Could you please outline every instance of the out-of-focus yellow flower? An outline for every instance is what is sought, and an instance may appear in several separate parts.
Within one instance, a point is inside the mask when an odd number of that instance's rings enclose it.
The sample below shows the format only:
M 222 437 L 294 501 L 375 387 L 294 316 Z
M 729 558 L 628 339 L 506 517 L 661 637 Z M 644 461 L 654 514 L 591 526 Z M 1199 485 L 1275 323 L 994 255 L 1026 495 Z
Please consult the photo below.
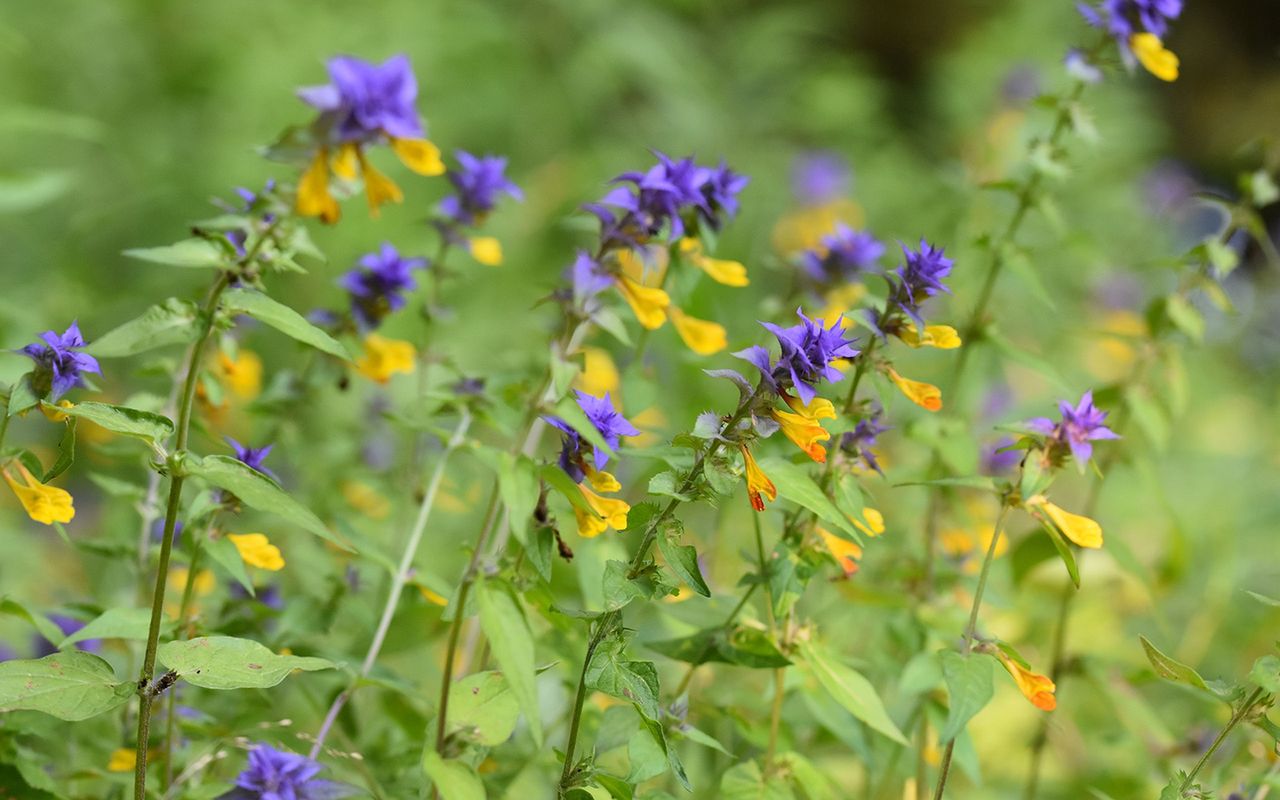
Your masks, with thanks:
M 136 751 L 131 748 L 118 748 L 111 753 L 106 767 L 109 772 L 130 772 L 134 771 L 137 761 Z
M 389 515 L 391 507 L 390 501 L 375 488 L 366 483 L 353 480 L 347 480 L 342 483 L 340 488 L 344 499 L 354 509 L 375 520 L 383 520 Z
M 411 342 L 387 338 L 375 333 L 371 333 L 364 339 L 364 355 L 355 361 L 356 370 L 361 374 L 379 383 L 387 383 L 393 375 L 398 373 L 411 374 L 416 368 L 416 351 Z
M 1147 334 L 1147 326 L 1140 314 L 1127 310 L 1116 310 L 1108 313 L 1103 317 L 1099 326 L 1101 335 L 1090 342 L 1083 355 L 1086 368 L 1100 380 L 1109 382 L 1129 375 L 1136 361 L 1138 352 L 1134 342 Z
M 635 414 L 631 419 L 632 423 L 641 431 L 640 435 L 629 439 L 632 447 L 646 447 L 656 444 L 664 439 L 660 432 L 664 430 L 668 423 L 666 416 L 657 406 L 652 406 Z
M 39 407 L 46 418 L 50 421 L 56 423 L 64 422 L 68 419 L 69 415 L 63 412 L 52 409 L 41 403 Z M 75 406 L 70 400 L 64 398 L 57 403 L 58 407 L 66 409 Z
M 575 387 L 593 396 L 599 397 L 607 393 L 615 394 L 615 401 L 620 388 L 620 374 L 610 354 L 604 349 L 593 347 L 585 347 L 581 349 L 584 360 L 583 370 L 575 380 Z
M 842 569 L 846 578 L 855 574 L 859 568 L 859 562 L 863 554 L 862 548 L 854 542 L 842 538 L 817 525 L 814 529 L 819 533 L 824 545 Z
M 234 544 L 244 562 L 248 565 L 270 571 L 279 571 L 286 565 L 279 548 L 271 544 L 267 536 L 261 533 L 250 533 L 248 534 L 228 534 L 227 538 Z
M 417 588 L 424 599 L 428 602 L 441 607 L 447 606 L 449 600 L 421 583 L 416 583 Z
M 946 325 L 926 325 L 923 337 L 919 334 L 915 326 L 909 323 L 901 328 L 896 334 L 899 339 L 913 348 L 930 347 L 941 349 L 954 349 L 960 347 L 962 343 L 961 337 L 953 327 Z
M 311 163 L 301 177 L 297 188 L 296 209 L 299 215 L 319 217 L 326 224 L 336 223 L 340 217 L 340 207 L 330 191 L 330 178 L 329 153 L 327 148 L 321 147 L 317 151 Z
M 1156 77 L 1167 82 L 1175 81 L 1179 74 L 1179 60 L 1176 54 L 1166 48 L 1157 35 L 1147 32 L 1133 34 L 1130 39 L 1130 47 L 1134 54 L 1145 69 Z
M 770 501 L 775 501 L 777 497 L 776 487 L 760 468 L 745 444 L 740 446 L 744 462 L 748 493 L 751 505 L 754 510 L 761 512 L 765 509 L 764 496 Z
M 714 322 L 698 319 L 688 315 L 675 306 L 669 306 L 667 312 L 679 336 L 690 349 L 700 355 L 711 355 L 725 349 L 728 345 L 726 329 L 721 325 Z
M 261 393 L 263 365 L 259 356 L 251 351 L 240 349 L 234 359 L 220 350 L 215 374 L 221 384 L 242 400 L 252 400 Z
M 646 245 L 634 250 L 625 249 L 614 251 L 614 257 L 623 275 L 641 286 L 658 287 L 664 283 L 670 259 L 666 248 L 653 245 Z
M 938 412 L 942 407 L 942 395 L 939 388 L 931 384 L 906 378 L 900 375 L 896 370 L 889 368 L 888 373 L 891 380 L 909 400 L 931 412 Z
M 852 327 L 857 321 L 855 317 L 845 316 L 867 295 L 867 287 L 861 283 L 846 283 L 829 290 L 825 295 L 826 306 L 815 318 L 827 321 L 833 321 L 841 317 L 841 329 Z
M 995 529 L 994 524 L 982 523 L 971 527 L 952 527 L 943 529 L 939 534 L 942 549 L 945 554 L 961 563 L 962 571 L 974 574 L 979 568 L 979 563 L 991 545 Z M 1003 531 L 995 546 L 993 557 L 1002 557 L 1008 550 L 1008 540 Z
M 1014 679 L 1019 689 L 1034 706 L 1044 711 L 1052 711 L 1056 708 L 1055 683 L 1046 676 L 1036 673 L 1013 659 L 1000 648 L 995 648 L 994 652 L 1001 663 Z
M 666 312 L 671 303 L 669 295 L 662 289 L 644 286 L 626 276 L 619 276 L 616 285 L 620 293 L 632 309 L 637 319 L 644 328 L 651 330 L 661 327 L 667 316 Z
M 627 525 L 627 516 L 631 506 L 621 499 L 602 497 L 582 484 L 577 484 L 589 506 L 600 516 L 598 518 L 575 506 L 574 510 L 579 534 L 585 538 L 592 538 L 611 528 L 620 531 L 625 530 Z
M 716 282 L 733 287 L 742 287 L 749 284 L 746 267 L 741 262 L 712 258 L 704 254 L 702 241 L 693 237 L 685 237 L 680 242 L 680 252 L 691 264 L 702 270 Z
M 31 519 L 47 525 L 70 522 L 76 516 L 71 494 L 65 490 L 42 483 L 19 461 L 15 460 L 3 468 L 3 477 L 15 494 Z M 18 479 L 12 474 L 11 470 L 18 472 Z
M 834 231 L 837 224 L 842 222 L 854 228 L 861 228 L 865 216 L 860 205 L 850 199 L 840 198 L 824 204 L 809 206 L 790 213 L 781 218 L 774 229 L 772 239 L 775 250 L 786 258 L 806 250 L 819 247 L 822 237 Z
M 881 512 L 874 508 L 864 506 L 862 515 L 865 520 L 865 524 L 856 518 L 850 516 L 850 520 L 857 529 L 869 537 L 874 538 L 883 534 L 886 529 L 884 518 Z
M 441 175 L 446 172 L 446 167 L 441 157 L 440 149 L 430 141 L 423 139 L 391 138 L 391 144 L 393 151 L 401 162 L 407 167 L 417 173 L 428 177 Z
M 403 194 L 400 188 L 388 177 L 372 166 L 364 156 L 362 151 L 356 150 L 365 186 L 366 196 L 370 211 L 370 217 L 377 218 L 380 214 L 380 207 L 387 203 L 399 203 L 403 201 Z
M 205 569 L 196 573 L 192 587 L 193 594 L 197 596 L 208 596 L 216 587 L 216 578 L 212 571 Z M 181 592 L 185 591 L 190 575 L 189 569 L 185 567 L 175 567 L 171 572 L 169 581 L 176 591 Z
M 1090 518 L 1068 512 L 1049 501 L 1040 494 L 1027 500 L 1024 505 L 1035 514 L 1044 513 L 1054 528 L 1079 547 L 1094 549 L 1101 548 L 1103 543 L 1103 533 L 1099 523 Z
M 500 266 L 503 262 L 503 253 L 500 241 L 494 237 L 482 236 L 471 238 L 468 243 L 469 250 L 473 258 L 482 265 L 491 266 Z
M 771 409 L 770 414 L 780 425 L 784 435 L 813 460 L 819 463 L 825 463 L 827 457 L 825 448 L 819 443 L 831 439 L 831 434 L 812 419 L 802 415 Z

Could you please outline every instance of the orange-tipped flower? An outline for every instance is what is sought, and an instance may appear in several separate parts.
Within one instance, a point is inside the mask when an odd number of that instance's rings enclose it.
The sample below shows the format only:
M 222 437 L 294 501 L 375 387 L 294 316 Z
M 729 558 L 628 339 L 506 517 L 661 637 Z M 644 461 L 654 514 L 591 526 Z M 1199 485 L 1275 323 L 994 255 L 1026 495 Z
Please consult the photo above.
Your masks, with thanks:
M 998 647 L 994 653 L 1013 678 L 1019 689 L 1034 706 L 1044 711 L 1052 711 L 1056 708 L 1055 683 L 1047 676 L 1036 673 L 1023 664 L 1015 660 Z
M 888 374 L 890 379 L 907 398 L 928 411 L 936 412 L 942 409 L 942 395 L 939 388 L 931 384 L 906 378 L 891 368 L 888 368 Z
M 815 462 L 826 463 L 826 450 L 820 443 L 831 439 L 831 434 L 810 418 L 802 415 L 771 409 L 770 413 L 780 425 L 783 433 Z
M 764 496 L 773 501 L 777 499 L 777 490 L 772 482 L 759 467 L 746 445 L 739 445 L 744 461 L 749 498 L 753 509 L 757 511 L 765 510 Z
M 815 528 L 821 537 L 826 548 L 840 566 L 846 578 L 851 577 L 859 570 L 859 562 L 863 553 L 862 548 L 856 543 L 840 537 L 819 526 Z

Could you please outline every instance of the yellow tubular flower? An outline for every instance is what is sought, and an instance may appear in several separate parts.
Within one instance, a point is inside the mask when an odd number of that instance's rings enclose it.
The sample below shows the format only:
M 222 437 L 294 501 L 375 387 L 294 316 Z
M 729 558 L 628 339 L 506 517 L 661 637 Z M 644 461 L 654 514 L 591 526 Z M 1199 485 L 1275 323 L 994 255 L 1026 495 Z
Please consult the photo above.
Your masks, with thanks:
M 625 530 L 627 525 L 627 516 L 631 506 L 621 499 L 602 497 L 582 484 L 577 484 L 588 504 L 600 516 L 600 519 L 575 506 L 575 514 L 579 534 L 585 538 L 592 538 L 611 528 L 620 531 Z
M 621 485 L 611 473 L 604 471 L 595 470 L 589 465 L 584 465 L 584 473 L 595 491 L 604 493 L 621 491 Z
M 1171 82 L 1176 80 L 1179 74 L 1179 60 L 1176 54 L 1166 48 L 1157 36 L 1148 32 L 1133 34 L 1130 39 L 1130 48 L 1146 70 L 1163 81 Z
M 819 533 L 823 541 L 824 545 L 840 566 L 844 573 L 845 577 L 850 577 L 859 570 L 859 562 L 863 553 L 862 548 L 854 542 L 842 538 L 817 525 L 815 530 Z
M 331 165 L 334 174 L 344 180 L 353 181 L 358 177 L 361 158 L 358 144 L 352 142 L 348 142 L 339 146 L 338 151 Z
M 47 525 L 70 522 L 75 516 L 72 496 L 66 490 L 41 483 L 21 462 L 15 460 L 3 469 L 3 477 L 15 494 L 31 519 Z M 10 472 L 10 466 L 15 467 L 22 480 L 21 484 Z
M 876 509 L 868 507 L 864 507 L 862 515 L 866 522 L 866 525 L 854 517 L 850 520 L 857 529 L 869 537 L 874 538 L 880 536 L 885 532 L 886 528 L 882 513 Z
M 39 407 L 43 415 L 51 422 L 58 423 L 63 422 L 68 419 L 69 415 L 61 411 L 53 410 L 42 404 Z M 75 405 L 69 400 L 63 399 L 57 402 L 57 406 L 61 408 L 71 408 Z
M 241 349 L 234 359 L 225 353 L 219 352 L 218 357 L 217 376 L 220 382 L 238 397 L 244 400 L 250 400 L 260 395 L 263 366 L 261 359 L 253 352 Z
M 995 654 L 1001 663 L 1014 679 L 1019 689 L 1034 706 L 1044 711 L 1053 711 L 1056 707 L 1055 691 L 1056 687 L 1053 681 L 1046 676 L 1034 672 L 1015 661 L 1002 650 L 997 647 Z
M 692 351 L 703 356 L 712 355 L 728 347 L 727 333 L 724 327 L 716 323 L 691 317 L 675 306 L 669 306 L 667 312 L 679 336 Z
M 739 445 L 744 461 L 749 499 L 752 507 L 756 511 L 761 512 L 766 508 L 763 497 L 767 497 L 770 501 L 775 501 L 777 497 L 776 487 L 760 468 L 745 445 Z
M 337 201 L 329 191 L 329 168 L 327 148 L 321 147 L 300 179 L 297 190 L 296 207 L 298 215 L 319 217 L 326 224 L 336 223 L 341 215 Z
M 201 570 L 195 574 L 192 590 L 196 596 L 208 596 L 216 587 L 216 578 L 211 570 Z M 185 567 L 176 567 L 171 571 L 170 582 L 176 592 L 184 592 L 190 577 L 190 570 Z
M 669 267 L 669 255 L 666 248 L 653 245 L 645 245 L 633 250 L 629 249 L 614 251 L 614 257 L 622 274 L 643 286 L 658 286 L 664 283 L 666 272 Z
M 474 237 L 469 240 L 468 245 L 470 253 L 475 260 L 485 266 L 500 266 L 503 262 L 503 253 L 500 241 L 494 237 Z
M 361 374 L 379 383 L 387 383 L 393 375 L 399 373 L 412 374 L 416 367 L 416 350 L 410 342 L 386 338 L 372 332 L 364 339 L 364 355 L 355 362 L 356 370 Z
M 1102 548 L 1103 536 L 1100 524 L 1091 518 L 1070 513 L 1041 497 L 1036 497 L 1026 502 L 1028 506 L 1040 508 L 1058 531 L 1079 547 L 1093 549 Z
M 285 563 L 279 548 L 271 544 L 266 536 L 260 533 L 251 533 L 247 534 L 228 534 L 227 538 L 234 544 L 244 562 L 248 565 L 270 571 L 278 571 L 284 567 Z
M 746 267 L 738 261 L 718 259 L 709 257 L 704 254 L 701 241 L 692 237 L 685 237 L 680 242 L 680 251 L 693 265 L 702 270 L 710 277 L 717 282 L 732 287 L 743 287 L 749 284 Z
M 417 173 L 426 176 L 437 176 L 445 173 L 446 167 L 441 157 L 441 153 L 438 147 L 429 141 L 421 139 L 407 139 L 391 138 L 392 150 L 405 166 Z
M 785 403 L 797 414 L 810 420 L 829 419 L 836 419 L 837 415 L 834 405 L 830 400 L 816 396 L 806 405 L 799 398 L 784 391 L 781 396 Z
M 954 349 L 961 346 L 962 340 L 958 333 L 953 327 L 945 325 L 927 325 L 922 337 L 914 325 L 908 324 L 896 333 L 899 339 L 913 348 L 930 347 L 941 349 Z
M 447 606 L 448 600 L 440 594 L 421 584 L 417 584 L 420 593 L 424 599 L 428 602 L 441 607 Z
M 380 207 L 387 203 L 400 203 L 403 199 L 403 194 L 399 187 L 389 178 L 374 167 L 368 161 L 361 150 L 356 152 L 365 185 L 366 197 L 369 205 L 371 217 L 376 218 L 380 215 Z
M 598 398 L 608 392 L 615 394 L 615 401 L 621 402 L 617 396 L 620 385 L 620 375 L 615 363 L 607 350 L 594 347 L 585 347 L 581 350 L 584 360 L 583 369 L 576 379 L 574 387 Z
M 942 397 L 940 389 L 934 385 L 905 378 L 890 367 L 887 372 L 891 380 L 908 399 L 929 411 L 936 412 L 942 408 Z
M 616 285 L 619 291 L 632 309 L 637 319 L 644 328 L 651 330 L 661 327 L 666 319 L 666 310 L 670 305 L 670 299 L 667 293 L 661 289 L 643 286 L 626 276 L 619 276 Z
M 831 439 L 831 434 L 815 421 L 802 415 L 771 409 L 770 414 L 780 424 L 782 433 L 813 460 L 820 463 L 826 463 L 826 451 L 820 443 Z

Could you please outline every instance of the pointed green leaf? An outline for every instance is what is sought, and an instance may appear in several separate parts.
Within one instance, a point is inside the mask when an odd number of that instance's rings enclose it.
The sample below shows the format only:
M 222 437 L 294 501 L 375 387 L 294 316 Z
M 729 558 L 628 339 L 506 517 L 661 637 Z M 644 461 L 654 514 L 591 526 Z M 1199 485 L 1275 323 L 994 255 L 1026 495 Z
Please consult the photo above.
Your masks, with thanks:
M 218 268 L 228 265 L 227 252 L 209 240 L 198 238 L 191 238 L 170 245 L 150 248 L 141 248 L 125 250 L 123 254 L 129 257 L 149 262 L 185 268 Z
M 863 675 L 852 668 L 838 662 L 822 648 L 812 642 L 802 642 L 800 651 L 806 671 L 820 683 L 836 702 L 873 729 L 894 741 L 905 746 L 909 743 L 889 716 L 880 698 L 871 684 Z
M 863 542 L 862 536 L 848 519 L 826 496 L 804 468 L 796 464 L 779 458 L 771 457 L 759 460 L 762 469 L 775 485 L 780 496 L 798 504 L 811 511 L 821 520 L 837 527 L 844 537 L 859 543 Z
M 85 351 L 99 358 L 126 357 L 167 345 L 188 343 L 195 340 L 198 333 L 196 322 L 198 311 L 194 303 L 171 298 L 163 303 L 153 306 L 138 317 L 115 328 L 92 341 Z
M 146 640 L 149 632 L 151 612 L 149 608 L 111 608 L 61 640 L 57 647 L 63 650 L 81 641 L 100 639 Z M 162 625 L 162 629 L 172 628 L 172 621 Z
M 619 637 L 613 637 L 602 642 L 593 656 L 586 672 L 586 687 L 634 703 L 643 716 L 655 721 L 660 719 L 659 688 L 657 672 L 653 662 L 628 660 L 625 653 L 625 641 Z
M 443 800 L 485 800 L 486 796 L 483 783 L 470 766 L 458 760 L 446 760 L 429 747 L 423 757 L 423 769 L 431 780 Z
M 681 545 L 665 534 L 659 534 L 659 546 L 662 554 L 667 563 L 685 583 L 696 592 L 705 597 L 710 597 L 711 593 L 701 573 L 698 562 L 696 549 L 689 545 Z
M 454 684 L 450 689 L 448 735 L 455 735 L 484 746 L 496 746 L 508 740 L 515 728 L 520 711 L 519 705 L 504 675 L 496 670 L 472 674 Z
M 971 718 L 988 704 L 994 693 L 992 662 L 989 657 L 979 654 L 962 655 L 954 651 L 946 651 L 941 654 L 941 662 L 949 696 L 949 708 L 947 720 L 939 734 L 939 743 L 949 742 L 963 730 Z
M 87 719 L 122 705 L 134 695 L 135 683 L 118 681 L 109 663 L 97 656 L 80 651 L 55 654 L 34 660 L 14 660 L 0 663 L 0 711 L 36 710 L 69 722 Z
M 1203 678 L 1191 667 L 1178 661 L 1162 652 L 1144 636 L 1140 636 L 1140 640 L 1146 655 L 1157 675 L 1167 680 L 1184 683 L 1203 689 L 1209 688 Z
M 352 357 L 343 345 L 291 308 L 274 300 L 264 293 L 242 288 L 233 288 L 225 291 L 220 306 L 231 314 L 245 314 L 266 324 L 294 339 L 343 360 L 348 360 Z
M 208 539 L 202 545 L 206 553 L 218 564 L 222 567 L 252 596 L 256 596 L 256 590 L 248 573 L 242 557 L 232 541 L 223 536 L 213 539 Z
M 105 429 L 121 435 L 137 438 L 153 444 L 161 443 L 174 433 L 174 423 L 169 419 L 161 415 L 136 409 L 89 401 L 85 401 L 68 407 L 64 407 L 44 402 L 43 406 L 52 411 L 87 420 Z
M 213 636 L 165 643 L 157 649 L 157 659 L 162 665 L 178 673 L 180 678 L 193 685 L 211 689 L 224 690 L 247 688 L 267 688 L 277 685 L 294 670 L 313 671 L 335 668 L 334 663 L 322 658 L 276 654 L 260 643 L 251 640 L 222 636 Z
M 477 601 L 481 625 L 495 659 L 516 698 L 536 743 L 540 746 L 542 741 L 541 717 L 538 704 L 535 680 L 535 648 L 533 636 L 522 607 L 505 585 L 497 581 L 485 580 L 476 585 Z
M 59 444 L 59 455 L 55 462 L 44 474 L 42 482 L 47 483 L 65 472 L 74 463 L 75 453 L 75 444 L 77 424 L 77 418 L 72 416 L 65 421 L 64 429 Z

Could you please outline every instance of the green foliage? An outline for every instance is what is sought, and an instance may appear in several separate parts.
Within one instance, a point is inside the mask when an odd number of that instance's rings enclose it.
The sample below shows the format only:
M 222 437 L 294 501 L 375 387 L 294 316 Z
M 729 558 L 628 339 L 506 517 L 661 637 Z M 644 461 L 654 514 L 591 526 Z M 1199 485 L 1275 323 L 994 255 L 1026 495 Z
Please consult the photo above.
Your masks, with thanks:
M 249 688 L 269 688 L 278 684 L 294 671 L 311 671 L 331 669 L 335 667 L 334 663 L 322 658 L 276 654 L 260 643 L 235 637 L 213 636 L 164 643 L 157 651 L 158 662 L 176 673 L 181 680 L 203 688 L 225 690 Z

